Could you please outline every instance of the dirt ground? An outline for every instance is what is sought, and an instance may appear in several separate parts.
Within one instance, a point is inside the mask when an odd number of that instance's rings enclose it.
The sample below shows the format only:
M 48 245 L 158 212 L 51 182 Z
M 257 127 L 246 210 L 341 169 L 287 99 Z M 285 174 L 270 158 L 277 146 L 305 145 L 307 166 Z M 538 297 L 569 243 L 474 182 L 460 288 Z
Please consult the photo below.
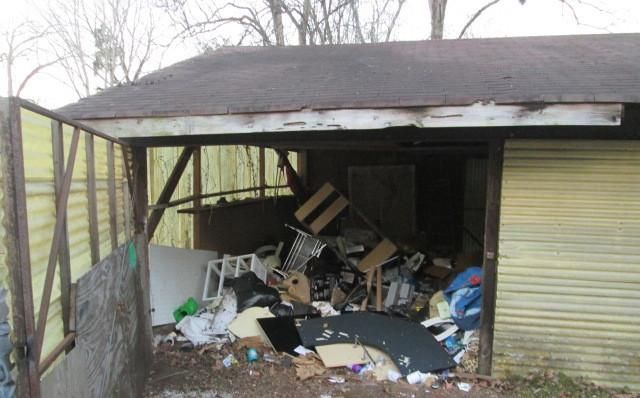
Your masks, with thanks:
M 506 381 L 464 380 L 471 384 L 471 392 L 465 392 L 458 389 L 455 380 L 443 384 L 437 389 L 429 388 L 425 385 L 410 385 L 403 381 L 393 383 L 388 381 L 378 382 L 367 376 L 359 376 L 346 369 L 328 369 L 326 373 L 304 381 L 297 380 L 295 368 L 288 356 L 274 354 L 267 349 L 258 350 L 272 355 L 275 362 L 260 361 L 249 363 L 244 359 L 244 350 L 228 344 L 184 351 L 177 345 L 163 344 L 156 348 L 154 362 L 144 396 L 150 398 L 180 397 L 233 398 L 275 397 L 286 398 L 310 397 L 323 398 L 403 397 L 412 398 L 504 398 L 508 397 L 537 398 L 603 397 L 634 398 L 638 396 L 622 391 L 608 390 L 583 382 L 576 382 L 560 375 L 544 374 Z M 222 359 L 232 352 L 239 363 L 227 368 L 223 366 Z M 342 376 L 345 383 L 333 384 L 328 380 L 332 376 Z

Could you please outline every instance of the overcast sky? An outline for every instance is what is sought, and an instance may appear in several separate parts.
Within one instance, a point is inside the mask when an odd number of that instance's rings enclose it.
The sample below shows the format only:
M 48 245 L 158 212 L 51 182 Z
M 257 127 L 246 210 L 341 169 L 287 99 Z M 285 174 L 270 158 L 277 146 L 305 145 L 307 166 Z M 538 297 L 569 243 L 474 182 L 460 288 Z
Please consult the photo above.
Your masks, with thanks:
M 528 0 L 524 6 L 517 0 L 503 0 L 501 4 L 497 5 L 477 20 L 470 31 L 470 36 L 475 38 L 490 37 L 606 33 L 640 32 L 640 0 L 581 0 L 595 6 L 584 5 L 577 8 L 581 24 L 577 24 L 570 10 L 558 0 Z M 51 67 L 30 81 L 22 96 L 36 101 L 45 106 L 54 108 L 76 100 L 74 93 L 64 82 L 64 74 L 59 68 Z M 422 40 L 428 37 L 430 27 L 427 0 L 408 0 L 399 19 L 395 40 Z M 47 0 L 0 0 L 0 32 L 26 18 L 38 19 L 37 7 Z M 456 38 L 462 27 L 473 12 L 487 2 L 487 0 L 448 0 L 447 14 L 445 21 L 445 38 Z M 155 66 L 165 66 L 196 54 L 195 47 L 184 44 L 177 44 L 162 56 L 162 60 L 155 60 Z M 17 76 L 30 70 L 29 65 L 19 64 L 17 68 Z M 0 93 L 6 93 L 6 84 L 3 71 L 0 87 Z M 166 31 L 171 29 L 168 25 Z

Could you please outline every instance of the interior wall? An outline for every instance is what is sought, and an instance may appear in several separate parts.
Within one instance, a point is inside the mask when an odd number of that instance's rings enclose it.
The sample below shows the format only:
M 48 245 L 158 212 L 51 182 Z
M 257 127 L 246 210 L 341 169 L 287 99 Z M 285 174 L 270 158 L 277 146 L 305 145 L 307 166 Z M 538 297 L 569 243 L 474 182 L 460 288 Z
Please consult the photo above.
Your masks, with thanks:
M 414 165 L 415 169 L 415 177 L 416 213 L 418 234 L 411 243 L 417 243 L 431 249 L 460 251 L 462 247 L 465 202 L 464 204 L 466 164 L 471 155 L 450 153 L 442 154 L 431 154 L 415 151 L 391 152 L 369 151 L 321 150 L 308 150 L 307 167 L 309 189 L 315 191 L 326 182 L 330 182 L 343 194 L 348 195 L 348 170 L 350 166 Z
M 202 146 L 201 165 L 202 194 L 211 193 L 256 187 L 260 185 L 259 164 L 259 147 L 238 145 Z M 194 225 L 192 216 L 178 211 L 194 207 L 192 201 L 182 205 L 167 209 L 159 223 L 151 243 L 170 247 L 189 248 L 194 247 Z M 184 147 L 164 147 L 162 148 L 149 148 L 148 153 L 149 175 L 149 198 L 151 204 L 156 202 L 170 175 Z M 278 157 L 274 150 L 268 149 L 265 152 L 265 183 L 269 186 L 277 186 L 285 183 L 284 178 L 277 167 Z M 193 194 L 193 158 L 188 164 L 171 199 L 176 200 Z M 225 195 L 224 199 L 229 202 L 256 197 L 260 192 L 254 191 Z M 272 196 L 288 194 L 288 189 L 265 189 L 265 195 Z M 221 197 L 202 199 L 202 205 L 216 203 Z M 295 152 L 291 152 L 288 157 L 294 168 L 297 163 L 297 156 Z
M 296 221 L 293 214 L 297 208 L 297 201 L 291 196 L 283 196 L 275 198 L 258 198 L 228 203 L 193 211 L 193 217 L 199 217 L 201 244 L 197 249 L 217 251 L 221 257 L 224 254 L 239 255 L 252 253 L 259 247 L 265 245 L 277 245 L 279 241 L 288 242 L 292 234 L 291 230 L 286 228 L 285 224 L 295 225 Z

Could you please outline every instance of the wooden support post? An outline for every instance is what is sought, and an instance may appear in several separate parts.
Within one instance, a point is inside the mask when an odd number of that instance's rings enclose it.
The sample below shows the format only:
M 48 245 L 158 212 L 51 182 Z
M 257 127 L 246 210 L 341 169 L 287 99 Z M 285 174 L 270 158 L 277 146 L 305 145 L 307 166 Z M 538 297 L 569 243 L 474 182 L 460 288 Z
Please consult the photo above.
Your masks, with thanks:
M 61 234 L 61 241 L 58 255 L 61 296 L 61 302 L 63 321 L 63 330 L 65 335 L 69 334 L 69 326 L 70 313 L 72 310 L 70 297 L 71 281 L 71 274 L 70 257 L 68 237 L 67 217 L 65 216 L 63 220 L 63 224 Z M 64 144 L 63 123 L 53 120 L 51 123 L 54 178 L 55 199 L 57 204 L 61 197 L 63 178 L 65 168 L 64 161 Z
M 366 275 L 366 295 L 361 304 L 360 310 L 362 311 L 366 311 L 367 310 L 369 298 L 371 291 L 374 275 L 376 271 L 376 268 L 372 268 L 367 271 Z
M 63 351 L 66 351 L 72 347 L 75 341 L 76 333 L 68 333 L 64 338 L 59 344 L 55 346 L 51 352 L 40 362 L 39 369 L 40 374 L 43 374 L 55 361 Z
M 259 192 L 259 197 L 264 197 L 266 193 L 264 188 L 266 185 L 266 155 L 264 147 L 259 147 L 259 185 L 261 188 Z
M 163 208 L 164 209 L 174 207 L 183 204 L 195 201 L 213 197 L 229 195 L 233 194 L 258 191 L 262 188 L 266 189 L 281 188 L 286 188 L 288 185 L 279 185 L 275 186 L 255 187 L 239 189 L 224 191 L 213 193 L 197 195 L 192 195 L 182 198 L 177 199 L 164 204 L 152 205 L 148 207 L 152 210 Z
M 297 153 L 297 173 L 299 176 L 302 183 L 305 187 L 308 187 L 309 180 L 308 171 L 308 154 L 307 150 L 298 150 Z
M 194 200 L 194 207 L 199 208 L 202 202 L 199 197 L 202 193 L 202 169 L 201 158 L 202 152 L 201 147 L 197 147 L 194 151 L 193 156 L 193 194 L 197 199 Z M 200 233 L 200 215 L 194 214 L 192 218 L 193 222 L 193 246 L 196 250 L 201 248 Z
M 147 170 L 147 149 L 144 147 L 133 147 L 132 178 L 133 178 L 132 195 L 134 199 L 133 207 L 134 219 L 134 243 L 138 261 L 139 289 L 136 289 L 137 293 L 136 299 L 139 303 L 143 303 L 138 314 L 141 323 L 141 333 L 139 342 L 144 348 L 145 357 L 142 363 L 149 364 L 152 358 L 152 338 L 150 293 L 149 258 L 149 239 L 147 235 L 148 187 Z
M 381 267 L 377 267 L 376 269 L 375 267 L 376 275 L 376 311 L 382 311 L 382 269 Z
M 497 139 L 489 142 L 488 149 L 487 176 L 487 190 L 484 243 L 484 257 L 482 291 L 482 301 L 478 373 L 485 375 L 491 375 L 495 311 L 497 280 L 498 250 L 500 203 L 502 174 L 504 139 Z
M 189 161 L 190 158 L 196 147 L 185 147 L 178 159 L 156 203 L 157 205 L 164 204 L 169 202 Z M 164 208 L 157 208 L 152 211 L 149 217 L 147 231 L 148 240 L 151 241 L 163 215 L 165 210 Z
M 131 191 L 132 187 L 127 181 L 122 182 L 124 209 L 123 208 L 124 215 L 124 221 L 125 241 L 128 241 L 133 235 L 133 225 L 132 227 L 133 221 L 132 198 L 133 196 Z
M 98 221 L 96 183 L 95 169 L 94 138 L 92 134 L 85 134 L 86 165 L 87 177 L 87 190 L 89 221 L 89 238 L 90 244 L 92 265 L 98 263 L 100 260 L 100 245 Z
M 46 326 L 55 270 L 60 246 L 61 242 L 62 230 L 66 216 L 67 205 L 78 146 L 80 130 L 75 127 L 72 139 L 65 172 L 60 190 L 60 196 L 56 206 L 56 219 L 46 272 L 42 297 L 38 316 L 36 342 L 39 349 L 36 355 L 37 360 L 39 361 Z
M 126 178 L 130 195 L 131 197 L 133 194 L 133 179 L 131 169 L 131 150 L 129 147 L 121 146 L 123 160 L 123 164 Z
M 114 147 L 114 142 L 106 141 L 107 151 L 107 160 L 108 178 L 107 182 L 108 188 L 109 215 L 110 235 L 111 247 L 114 251 L 118 246 L 118 236 L 117 213 L 116 183 L 115 170 Z
M 40 348 L 35 338 L 35 323 L 31 273 L 24 166 L 20 113 L 20 103 L 17 98 L 5 99 L 0 98 L 0 161 L 3 173 L 2 186 L 4 193 L 4 225 L 6 232 L 4 238 L 7 251 L 6 262 L 10 274 L 13 323 L 14 358 L 17 366 L 17 396 L 40 397 L 40 384 L 37 354 Z

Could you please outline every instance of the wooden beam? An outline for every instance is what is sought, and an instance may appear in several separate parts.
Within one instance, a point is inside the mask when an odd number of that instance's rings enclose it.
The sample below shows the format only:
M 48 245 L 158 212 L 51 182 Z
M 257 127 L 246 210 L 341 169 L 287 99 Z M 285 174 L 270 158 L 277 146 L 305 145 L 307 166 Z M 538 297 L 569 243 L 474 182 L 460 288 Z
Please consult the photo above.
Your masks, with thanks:
M 442 106 L 399 108 L 322 110 L 307 109 L 296 112 L 283 112 L 197 116 L 156 117 L 95 120 L 86 121 L 90 125 L 102 130 L 107 130 L 121 138 L 177 136 L 220 135 L 271 132 L 302 131 L 356 130 L 370 130 L 404 126 L 414 126 L 423 128 L 540 126 L 616 126 L 621 124 L 623 104 L 591 103 L 563 104 L 501 104 L 479 103 L 463 106 Z
M 264 147 L 259 147 L 259 184 L 261 188 L 259 192 L 259 197 L 264 197 L 266 192 L 263 187 L 266 186 L 266 155 Z
M 130 185 L 126 181 L 122 182 L 123 196 L 123 204 L 124 220 L 125 242 L 133 236 L 133 224 L 132 195 L 130 189 L 131 185 Z
M 3 238 L 7 248 L 6 264 L 10 275 L 12 312 L 13 319 L 12 330 L 17 375 L 16 384 L 17 396 L 40 397 L 40 385 L 37 354 L 39 350 L 38 342 L 34 339 L 35 323 L 31 273 L 24 165 L 20 111 L 20 102 L 17 98 L 6 99 L 0 98 L 0 161 L 3 173 L 2 186 L 4 193 L 4 225 L 6 232 Z
M 22 99 L 15 99 L 18 100 L 23 108 L 44 116 L 50 119 L 59 121 L 71 126 L 79 129 L 98 137 L 123 145 L 125 145 L 125 143 L 116 137 L 110 135 L 96 129 L 91 126 L 66 117 L 62 115 L 49 110 L 29 101 Z
M 77 283 L 72 283 L 70 290 L 70 306 L 71 310 L 69 316 L 69 332 L 76 332 L 76 313 L 77 291 Z
M 134 242 L 137 260 L 137 270 L 139 277 L 140 288 L 136 289 L 137 295 L 136 300 L 142 304 L 141 311 L 138 315 L 141 322 L 142 334 L 139 343 L 143 346 L 145 357 L 142 362 L 148 364 L 152 359 L 152 337 L 150 291 L 149 258 L 149 239 L 147 235 L 148 191 L 148 181 L 147 174 L 148 170 L 147 157 L 147 149 L 144 147 L 132 147 L 132 170 L 133 184 L 132 188 L 134 223 Z
M 123 145 L 121 148 L 123 160 L 123 165 L 130 195 L 132 195 L 133 191 L 133 179 L 131 169 L 131 148 Z
M 70 333 L 65 335 L 64 339 L 54 347 L 50 353 L 40 362 L 39 367 L 39 371 L 41 375 L 51 366 L 60 355 L 63 352 L 72 347 L 75 341 L 76 333 Z
M 190 159 L 190 158 L 196 147 L 185 147 L 179 157 L 156 203 L 158 205 L 167 204 L 170 200 Z M 159 224 L 163 214 L 164 214 L 165 208 L 155 208 L 149 216 L 147 233 L 148 239 L 151 242 L 156 229 Z
M 133 206 L 134 228 L 134 234 L 142 234 L 146 233 L 147 229 L 148 193 L 147 168 L 147 152 L 145 147 L 134 147 L 132 150 L 133 159 L 132 172 L 133 185 L 132 186 Z
M 194 199 L 194 207 L 201 207 L 201 198 L 199 197 L 202 193 L 202 166 L 201 162 L 202 148 L 198 146 L 193 153 L 193 196 L 197 199 Z M 200 217 L 193 217 L 193 246 L 196 250 L 201 248 L 200 233 Z
M 90 134 L 86 134 L 85 139 L 87 186 L 88 212 L 89 214 L 89 240 L 90 244 L 92 265 L 98 263 L 100 260 L 100 244 L 98 220 L 96 183 L 95 168 L 94 141 L 94 137 Z
M 493 140 L 489 142 L 487 168 L 487 187 L 484 241 L 484 258 L 482 288 L 482 298 L 478 373 L 485 375 L 491 375 L 496 295 L 498 256 L 499 226 L 500 204 L 503 158 L 504 140 Z
M 263 189 L 287 188 L 287 185 L 276 185 L 278 186 L 273 186 L 255 187 L 239 189 L 234 190 L 222 191 L 214 193 L 203 194 L 195 196 L 193 195 L 171 201 L 165 204 L 158 204 L 149 206 L 150 209 L 164 209 L 176 206 L 194 201 L 198 199 L 202 199 L 233 194 L 249 192 L 254 192 Z
M 69 334 L 70 326 L 69 324 L 70 314 L 72 310 L 70 297 L 71 281 L 71 271 L 69 245 L 68 236 L 67 217 L 64 217 L 61 235 L 61 241 L 58 255 L 61 297 L 61 302 L 63 321 L 63 330 L 65 335 Z M 52 120 L 51 124 L 54 179 L 54 186 L 56 203 L 60 200 L 62 188 L 65 167 L 64 162 L 64 141 L 63 126 L 62 122 Z
M 376 273 L 376 311 L 380 311 L 379 312 L 383 310 L 382 305 L 382 269 L 379 267 L 374 269 Z
M 308 154 L 307 150 L 300 150 L 296 152 L 297 154 L 297 167 L 296 171 L 300 178 L 300 179 L 305 187 L 308 187 L 308 181 L 309 183 L 308 176 Z M 344 145 L 344 140 L 343 143 Z M 388 151 L 388 146 L 387 149 Z
M 108 181 L 107 179 L 108 189 L 109 215 L 110 235 L 111 247 L 114 251 L 118 246 L 118 236 L 117 213 L 116 183 L 115 171 L 114 147 L 114 143 L 106 141 L 107 157 Z
M 62 230 L 66 216 L 67 205 L 75 162 L 80 134 L 80 130 L 75 128 L 73 134 L 69 153 L 60 193 L 60 197 L 56 206 L 56 219 L 53 236 L 48 259 L 43 291 L 37 323 L 36 345 L 39 349 L 35 356 L 39 362 L 47 320 L 48 312 L 55 273 L 56 264 L 62 236 Z

